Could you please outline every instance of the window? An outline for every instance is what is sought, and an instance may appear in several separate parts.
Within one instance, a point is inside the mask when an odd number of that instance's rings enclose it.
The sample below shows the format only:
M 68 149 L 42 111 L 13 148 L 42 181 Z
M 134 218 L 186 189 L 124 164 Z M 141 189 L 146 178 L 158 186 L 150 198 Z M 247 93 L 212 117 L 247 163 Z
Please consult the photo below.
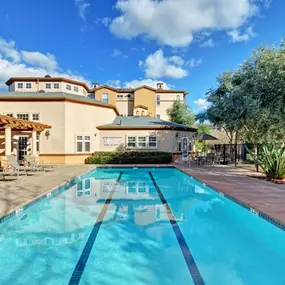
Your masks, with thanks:
M 59 89 L 59 83 L 54 83 L 54 89 Z
M 136 146 L 136 137 L 128 137 L 127 140 L 127 144 L 128 148 L 135 148 Z
M 27 113 L 18 113 L 17 116 L 18 119 L 29 120 L 29 114 Z
M 120 99 L 124 98 L 124 95 L 120 94 L 117 94 L 117 98 Z
M 87 92 L 84 88 L 83 90 L 83 94 L 86 95 L 87 95 Z
M 31 83 L 26 83 L 26 89 L 31 89 Z
M 89 136 L 78 135 L 77 137 L 76 135 L 76 152 L 90 152 L 91 148 L 91 137 Z
M 32 116 L 32 120 L 35 121 L 39 121 L 40 120 L 39 115 L 39 113 L 33 113 Z
M 159 120 L 160 118 L 160 114 L 157 114 L 156 116 Z
M 40 135 L 41 134 L 37 133 L 36 140 L 36 150 L 38 154 L 40 151 Z
M 84 139 L 85 152 L 90 152 L 90 136 L 85 136 Z
M 139 111 L 137 109 L 136 113 L 136 116 L 139 116 Z
M 157 105 L 160 105 L 160 95 L 157 95 L 156 99 Z
M 177 101 L 180 101 L 180 95 L 177 95 L 176 98 Z
M 146 137 L 138 137 L 138 144 L 137 144 L 139 148 L 145 148 L 146 146 Z
M 74 86 L 74 91 L 77 92 L 79 91 L 79 88 L 76 86 Z
M 18 83 L 18 85 L 17 85 L 19 89 L 23 89 L 23 83 Z
M 141 148 L 145 149 L 152 148 L 150 149 L 157 148 L 157 137 L 155 136 L 128 136 L 127 139 L 127 148 Z
M 108 103 L 108 93 L 103 93 L 102 96 L 102 102 L 107 103 Z
M 46 83 L 46 89 L 51 89 L 51 83 Z
M 5 115 L 10 117 L 14 117 L 14 114 L 12 113 L 6 113 Z
M 66 86 L 66 90 L 71 90 L 71 85 L 67 84 Z
M 149 139 L 149 148 L 156 148 L 157 146 L 157 138 L 154 136 L 150 136 Z
M 141 111 L 141 116 L 145 116 L 145 111 L 143 111 L 145 110 Z

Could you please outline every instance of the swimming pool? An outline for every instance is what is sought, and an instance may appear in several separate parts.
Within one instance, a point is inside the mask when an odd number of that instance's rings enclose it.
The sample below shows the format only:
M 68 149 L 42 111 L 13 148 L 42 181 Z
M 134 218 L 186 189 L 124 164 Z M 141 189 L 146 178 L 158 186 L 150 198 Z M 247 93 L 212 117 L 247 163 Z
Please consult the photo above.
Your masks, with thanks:
M 82 176 L 62 190 L 54 193 L 0 224 L 0 284 L 101 284 L 105 285 L 118 284 L 148 285 L 189 284 L 230 285 L 255 284 L 259 285 L 268 284 L 272 285 L 285 284 L 285 232 L 192 178 L 173 168 L 99 168 Z

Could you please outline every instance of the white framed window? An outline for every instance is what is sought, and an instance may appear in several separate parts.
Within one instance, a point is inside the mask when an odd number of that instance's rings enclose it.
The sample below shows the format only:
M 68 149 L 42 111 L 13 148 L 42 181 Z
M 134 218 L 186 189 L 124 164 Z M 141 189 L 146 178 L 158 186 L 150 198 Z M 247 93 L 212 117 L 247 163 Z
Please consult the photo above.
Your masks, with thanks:
M 176 98 L 177 101 L 180 101 L 180 95 L 177 95 Z
M 31 83 L 26 83 L 26 89 L 31 89 L 32 85 L 31 87 Z
M 115 96 L 119 99 L 123 99 L 124 97 L 125 96 L 121 94 L 117 94 L 117 96 Z
M 137 136 L 137 146 L 140 148 L 146 148 L 147 142 L 147 137 L 143 136 L 139 136 L 138 138 Z
M 71 90 L 71 85 L 69 84 L 66 85 L 66 90 Z
M 156 115 L 157 119 L 160 119 L 160 114 L 158 114 Z
M 14 117 L 14 113 L 5 113 L 5 115 L 10 117 Z
M 46 89 L 51 89 L 51 83 L 46 83 Z
M 156 100 L 157 105 L 160 105 L 160 95 L 157 95 Z
M 90 136 L 78 135 L 76 137 L 76 152 L 83 153 L 87 152 L 88 154 L 91 150 L 91 138 Z
M 108 93 L 102 93 L 102 102 L 107 103 L 108 103 Z
M 135 148 L 136 146 L 136 137 L 134 136 L 128 136 L 127 139 L 127 147 L 130 148 Z
M 36 140 L 36 149 L 38 155 L 40 152 L 40 133 L 37 133 Z
M 157 147 L 157 137 L 155 136 L 127 136 L 127 148 L 140 149 L 156 149 Z
M 54 89 L 59 89 L 59 83 L 54 83 Z
M 19 83 L 17 84 L 18 88 L 19 89 L 23 89 L 23 83 Z
M 74 91 L 77 92 L 79 91 L 79 88 L 76 86 L 74 86 Z
M 29 120 L 29 113 L 17 113 L 17 115 L 16 115 L 18 119 Z
M 32 120 L 35 121 L 39 121 L 40 119 L 40 117 L 39 113 L 33 113 L 32 116 Z

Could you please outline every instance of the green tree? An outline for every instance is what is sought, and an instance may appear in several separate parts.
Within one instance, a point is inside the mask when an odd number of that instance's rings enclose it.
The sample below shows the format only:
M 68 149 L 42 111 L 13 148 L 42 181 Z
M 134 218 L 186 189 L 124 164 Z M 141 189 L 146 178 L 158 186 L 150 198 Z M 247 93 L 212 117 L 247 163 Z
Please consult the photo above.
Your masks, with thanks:
M 197 129 L 197 135 L 206 134 L 211 134 L 211 126 L 212 125 L 208 124 L 201 123 L 196 125 Z M 194 142 L 196 150 L 196 151 L 201 152 L 206 152 L 207 150 L 206 144 L 205 141 L 196 141 Z
M 190 107 L 179 101 L 175 101 L 173 104 L 166 112 L 170 119 L 170 121 L 181 124 L 189 126 L 193 126 L 195 123 L 195 116 Z

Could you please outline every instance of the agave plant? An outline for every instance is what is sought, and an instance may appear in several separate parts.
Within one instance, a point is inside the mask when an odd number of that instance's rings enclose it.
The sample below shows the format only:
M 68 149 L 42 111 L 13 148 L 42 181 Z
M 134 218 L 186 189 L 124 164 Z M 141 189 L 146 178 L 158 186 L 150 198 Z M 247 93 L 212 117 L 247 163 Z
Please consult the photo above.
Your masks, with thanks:
M 258 155 L 255 158 L 256 162 L 263 170 L 266 175 L 269 179 L 284 179 L 285 177 L 285 145 L 283 144 L 273 144 L 269 145 L 266 145 L 262 146 L 260 150 Z

